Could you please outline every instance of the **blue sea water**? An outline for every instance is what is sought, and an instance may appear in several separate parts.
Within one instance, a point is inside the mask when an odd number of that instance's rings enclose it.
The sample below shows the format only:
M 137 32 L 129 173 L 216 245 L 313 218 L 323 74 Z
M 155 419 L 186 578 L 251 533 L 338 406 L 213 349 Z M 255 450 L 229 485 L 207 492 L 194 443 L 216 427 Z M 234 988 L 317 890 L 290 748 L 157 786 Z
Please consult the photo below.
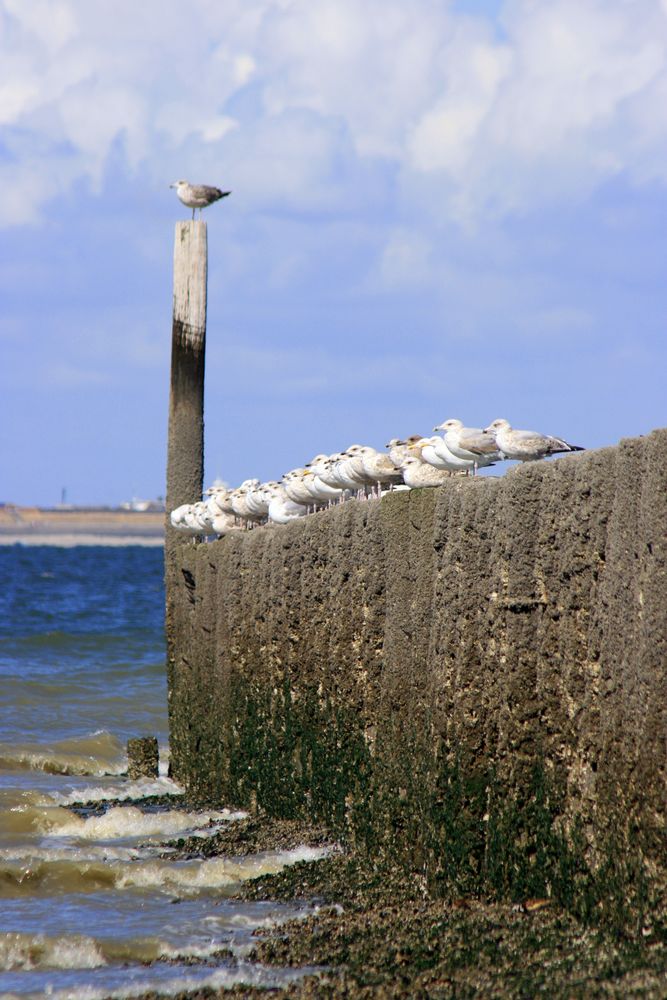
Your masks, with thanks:
M 241 904 L 228 898 L 237 882 L 314 854 L 305 850 L 237 858 L 170 860 L 164 841 L 189 834 L 205 837 L 241 815 L 228 808 L 194 813 L 182 805 L 182 791 L 168 776 L 168 735 L 164 635 L 163 553 L 160 547 L 126 546 L 25 547 L 0 545 L 0 979 L 0 997 L 96 1000 L 108 996 L 128 997 L 159 989 L 165 995 L 202 985 L 221 987 L 240 981 L 270 986 L 283 983 L 299 972 L 265 970 L 245 960 L 253 929 L 297 914 L 294 908 L 267 903 Z M 132 782 L 127 778 L 125 746 L 129 736 L 157 735 L 161 758 L 160 777 Z M 68 808 L 78 801 L 97 802 L 100 808 L 84 814 Z M 160 809 L 150 808 L 142 800 L 156 794 L 169 797 Z M 223 948 L 231 950 L 233 959 L 209 961 Z M 192 966 L 193 958 L 210 962 Z
M 85 546 L 69 548 L 13 546 L 0 548 L 0 654 L 2 741 L 46 738 L 50 741 L 81 737 L 82 733 L 100 728 L 110 730 L 121 740 L 147 732 L 167 741 L 165 656 L 163 626 L 162 548 Z

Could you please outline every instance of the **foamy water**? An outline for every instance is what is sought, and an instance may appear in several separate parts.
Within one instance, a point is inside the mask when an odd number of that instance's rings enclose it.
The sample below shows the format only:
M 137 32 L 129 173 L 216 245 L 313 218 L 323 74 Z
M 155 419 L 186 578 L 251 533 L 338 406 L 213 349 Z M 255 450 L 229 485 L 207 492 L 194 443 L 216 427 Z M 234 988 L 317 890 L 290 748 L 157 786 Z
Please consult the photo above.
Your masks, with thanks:
M 163 842 L 186 837 L 205 839 L 246 814 L 232 807 L 193 812 L 184 805 L 183 790 L 167 776 L 168 760 L 162 624 L 161 556 L 153 550 L 74 550 L 0 550 L 0 568 L 10 584 L 0 596 L 0 891 L 0 997 L 90 1000 L 112 996 L 124 999 L 153 989 L 168 996 L 187 989 L 229 986 L 238 982 L 269 987 L 284 984 L 305 970 L 264 969 L 248 961 L 253 931 L 307 913 L 309 908 L 268 903 L 241 903 L 229 898 L 241 881 L 324 855 L 322 850 L 306 848 L 238 857 L 198 857 L 184 860 Z M 159 736 L 160 777 L 130 781 L 126 776 L 126 738 L 148 732 Z M 143 800 L 159 795 L 159 807 Z

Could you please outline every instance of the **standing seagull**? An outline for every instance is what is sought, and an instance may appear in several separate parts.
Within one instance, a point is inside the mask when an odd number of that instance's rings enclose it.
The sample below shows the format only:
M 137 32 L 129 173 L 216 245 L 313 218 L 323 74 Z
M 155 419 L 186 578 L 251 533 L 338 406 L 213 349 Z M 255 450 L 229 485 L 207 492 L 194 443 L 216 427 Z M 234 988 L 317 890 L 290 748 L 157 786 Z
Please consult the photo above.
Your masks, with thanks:
M 541 459 L 549 455 L 566 452 L 585 450 L 583 447 L 570 444 L 562 439 L 530 430 L 514 430 L 506 419 L 496 419 L 483 431 L 492 436 L 500 453 L 504 458 L 522 461 L 533 461 Z
M 194 221 L 195 215 L 195 209 L 199 208 L 200 218 L 202 208 L 207 207 L 218 200 L 232 193 L 229 191 L 223 191 L 216 187 L 204 185 L 194 185 L 184 180 L 180 180 L 170 185 L 170 188 L 175 188 L 178 197 L 181 202 L 189 208 L 192 208 L 192 218 Z

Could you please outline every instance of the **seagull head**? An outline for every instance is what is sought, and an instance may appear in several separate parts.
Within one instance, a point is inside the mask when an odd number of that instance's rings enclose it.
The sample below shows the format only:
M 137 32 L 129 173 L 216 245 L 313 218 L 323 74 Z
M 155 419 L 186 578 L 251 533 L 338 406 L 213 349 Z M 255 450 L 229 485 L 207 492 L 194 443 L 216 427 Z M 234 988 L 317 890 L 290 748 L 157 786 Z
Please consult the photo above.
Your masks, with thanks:
M 175 182 L 174 182 L 169 185 L 170 188 L 178 188 L 182 185 L 186 185 L 189 183 L 185 180 L 179 180 Z
M 511 425 L 506 419 L 498 418 L 491 422 L 484 430 L 487 433 L 492 434 L 505 430 L 511 430 Z
M 446 433 L 449 431 L 462 429 L 463 425 L 462 421 L 455 419 L 448 419 L 433 428 L 435 430 L 441 430 Z

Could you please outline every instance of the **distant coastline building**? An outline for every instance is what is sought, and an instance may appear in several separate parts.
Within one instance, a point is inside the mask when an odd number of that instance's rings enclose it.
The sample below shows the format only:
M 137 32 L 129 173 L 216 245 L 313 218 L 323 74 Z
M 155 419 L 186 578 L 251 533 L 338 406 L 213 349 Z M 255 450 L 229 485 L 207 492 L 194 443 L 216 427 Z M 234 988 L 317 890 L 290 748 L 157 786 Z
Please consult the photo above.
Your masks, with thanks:
M 123 502 L 119 505 L 122 510 L 141 512 L 165 512 L 165 505 L 164 501 L 160 499 L 154 500 L 147 500 L 136 498 L 132 498 L 132 500 Z

